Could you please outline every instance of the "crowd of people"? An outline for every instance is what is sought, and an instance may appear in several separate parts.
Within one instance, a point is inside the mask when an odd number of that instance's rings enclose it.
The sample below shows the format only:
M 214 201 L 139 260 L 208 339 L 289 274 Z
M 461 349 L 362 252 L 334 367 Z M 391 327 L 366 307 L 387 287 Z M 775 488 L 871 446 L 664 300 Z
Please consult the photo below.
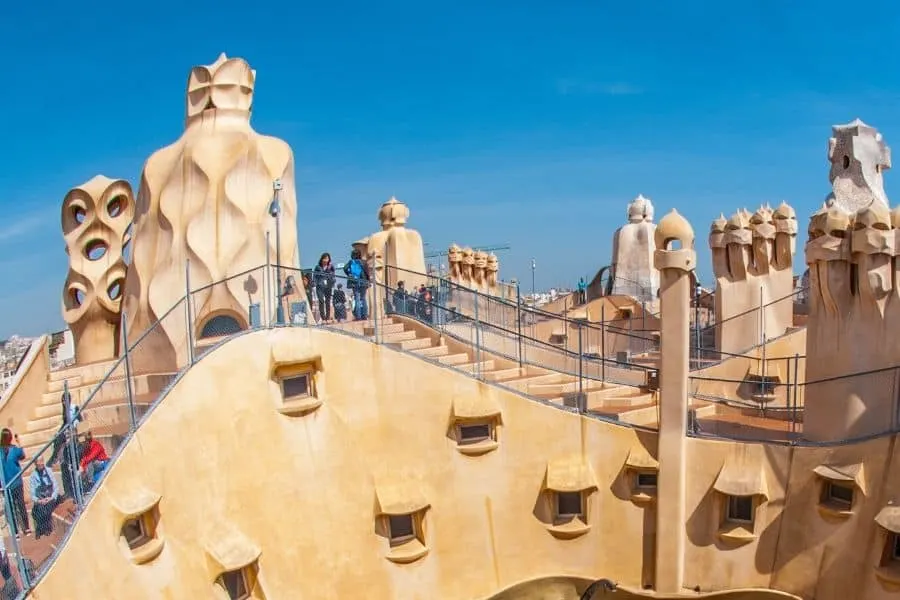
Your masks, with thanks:
M 110 459 L 104 447 L 93 436 L 90 430 L 79 436 L 76 427 L 81 416 L 77 416 L 70 427 L 64 423 L 54 438 L 50 458 L 45 461 L 43 456 L 36 457 L 28 477 L 23 472 L 23 465 L 27 457 L 19 441 L 19 436 L 6 427 L 0 432 L 0 467 L 2 471 L 6 504 L 13 513 L 8 519 L 12 534 L 19 538 L 23 535 L 38 538 L 51 535 L 53 531 L 53 511 L 68 498 L 75 499 L 79 490 L 84 495 L 92 488 L 108 465 Z M 28 485 L 30 512 L 26 501 L 25 486 L 26 480 Z M 55 469 L 58 463 L 61 475 L 58 480 Z
M 370 271 L 359 250 L 353 250 L 349 260 L 343 267 L 343 279 L 346 283 L 346 291 L 343 282 L 339 282 L 336 270 L 329 253 L 323 253 L 311 273 L 303 276 L 303 281 L 308 304 L 317 323 L 340 323 L 348 320 L 363 321 L 369 319 L 368 293 L 372 283 Z M 407 290 L 403 281 L 398 281 L 394 291 L 384 290 L 384 299 L 386 312 L 415 316 L 424 320 L 431 320 L 433 299 L 432 291 L 423 284 L 418 288 L 411 291 Z

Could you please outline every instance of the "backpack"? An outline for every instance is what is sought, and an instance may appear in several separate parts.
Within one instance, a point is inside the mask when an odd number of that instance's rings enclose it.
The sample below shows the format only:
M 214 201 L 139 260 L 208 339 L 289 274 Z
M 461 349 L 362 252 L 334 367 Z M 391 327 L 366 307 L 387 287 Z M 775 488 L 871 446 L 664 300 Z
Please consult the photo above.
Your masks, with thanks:
M 351 259 L 348 270 L 351 278 L 359 280 L 363 278 L 365 274 L 365 270 L 360 259 Z

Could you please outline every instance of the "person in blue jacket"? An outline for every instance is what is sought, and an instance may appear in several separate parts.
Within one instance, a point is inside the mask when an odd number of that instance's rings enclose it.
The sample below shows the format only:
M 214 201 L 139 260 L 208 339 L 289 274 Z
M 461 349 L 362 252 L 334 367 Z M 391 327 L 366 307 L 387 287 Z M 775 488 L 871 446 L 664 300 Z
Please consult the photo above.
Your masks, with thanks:
M 15 518 L 9 519 L 13 532 L 18 538 L 20 531 L 24 531 L 25 535 L 31 534 L 27 508 L 25 504 L 23 483 L 21 475 L 22 468 L 20 463 L 26 458 L 23 449 L 12 440 L 18 441 L 18 435 L 13 433 L 9 428 L 4 428 L 0 434 L 0 460 L 2 460 L 3 481 Z

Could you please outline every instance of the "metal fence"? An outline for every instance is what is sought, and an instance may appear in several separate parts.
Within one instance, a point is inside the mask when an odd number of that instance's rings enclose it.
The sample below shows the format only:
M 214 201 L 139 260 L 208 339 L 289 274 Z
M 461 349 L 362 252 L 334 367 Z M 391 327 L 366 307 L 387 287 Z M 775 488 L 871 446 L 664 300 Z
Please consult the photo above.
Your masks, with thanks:
M 748 374 L 741 378 L 696 375 L 689 378 L 688 434 L 692 436 L 747 441 L 816 446 L 844 445 L 898 432 L 900 428 L 900 366 L 840 375 L 811 381 L 804 381 L 806 357 L 798 354 L 792 357 L 776 357 L 764 359 L 745 357 Z M 872 418 L 865 426 L 866 434 L 831 437 L 806 432 L 804 410 L 808 402 L 816 403 L 827 411 L 827 405 L 858 402 L 862 397 L 867 405 L 885 407 L 883 420 L 873 427 Z

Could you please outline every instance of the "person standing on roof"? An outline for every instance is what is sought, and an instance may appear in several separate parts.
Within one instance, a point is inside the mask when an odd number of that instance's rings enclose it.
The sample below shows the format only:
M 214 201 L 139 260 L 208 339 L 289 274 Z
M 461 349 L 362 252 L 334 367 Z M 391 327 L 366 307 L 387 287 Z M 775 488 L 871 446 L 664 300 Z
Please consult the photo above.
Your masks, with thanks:
M 322 322 L 327 323 L 331 320 L 331 313 L 332 293 L 335 283 L 335 269 L 331 262 L 331 258 L 330 254 L 326 252 L 321 255 L 320 259 L 313 272 L 313 280 L 315 287 L 318 304 L 319 317 Z
M 344 272 L 348 279 L 347 287 L 353 292 L 353 310 L 354 320 L 368 320 L 368 309 L 366 299 L 366 294 L 370 281 L 370 277 L 367 265 L 362 260 L 362 255 L 360 250 L 354 249 L 351 254 L 351 258 L 344 268 Z

